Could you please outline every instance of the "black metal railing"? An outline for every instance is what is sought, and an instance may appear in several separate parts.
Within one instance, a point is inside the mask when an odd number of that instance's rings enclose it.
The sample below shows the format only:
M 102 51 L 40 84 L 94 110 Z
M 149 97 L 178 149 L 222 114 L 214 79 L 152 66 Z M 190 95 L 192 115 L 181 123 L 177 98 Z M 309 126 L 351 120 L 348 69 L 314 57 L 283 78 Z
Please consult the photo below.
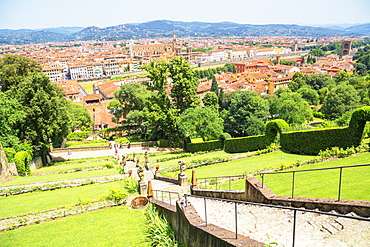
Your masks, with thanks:
M 245 174 L 241 174 L 243 175 L 224 176 L 215 177 L 197 178 L 197 184 L 198 184 L 200 188 L 205 189 L 211 188 L 216 190 L 221 189 L 219 185 L 224 184 L 228 183 L 228 190 L 231 190 L 231 182 L 234 181 L 242 179 L 244 179 L 248 176 Z
M 185 194 L 185 207 L 189 206 L 188 201 L 188 197 L 204 198 L 205 220 L 205 225 L 208 226 L 208 222 L 207 215 L 208 215 L 207 208 L 207 200 L 220 201 L 234 203 L 235 233 L 235 239 L 239 238 L 238 237 L 238 205 L 252 205 L 256 206 L 273 208 L 282 209 L 293 211 L 292 237 L 292 246 L 294 247 L 296 242 L 296 230 L 297 222 L 297 211 L 304 212 L 312 213 L 345 218 L 355 220 L 366 221 L 370 223 L 370 218 L 367 218 L 355 216 L 339 214 L 326 212 L 307 209 L 301 208 L 290 207 L 259 203 L 240 201 L 236 200 L 216 198 L 210 197 L 201 196 Z M 282 229 L 282 231 L 286 231 L 286 229 Z
M 170 205 L 172 205 L 172 201 L 173 202 L 175 206 L 175 201 L 180 198 L 180 194 L 177 192 L 169 191 L 157 190 L 153 190 L 153 195 L 155 199 L 164 202 L 169 202 Z M 174 195 L 176 196 L 173 196 Z
M 318 171 L 322 170 L 326 170 L 339 169 L 338 188 L 338 196 L 337 198 L 339 202 L 341 197 L 342 181 L 342 170 L 345 168 L 350 168 L 361 167 L 370 166 L 370 164 L 362 164 L 364 165 L 359 165 L 345 166 L 337 167 L 323 168 L 311 169 L 292 171 L 276 172 L 264 173 L 260 173 L 260 174 L 262 181 L 262 188 L 264 187 L 265 179 L 265 175 L 281 174 L 292 173 L 291 193 L 291 198 L 294 198 L 295 180 L 295 173 L 302 172 Z

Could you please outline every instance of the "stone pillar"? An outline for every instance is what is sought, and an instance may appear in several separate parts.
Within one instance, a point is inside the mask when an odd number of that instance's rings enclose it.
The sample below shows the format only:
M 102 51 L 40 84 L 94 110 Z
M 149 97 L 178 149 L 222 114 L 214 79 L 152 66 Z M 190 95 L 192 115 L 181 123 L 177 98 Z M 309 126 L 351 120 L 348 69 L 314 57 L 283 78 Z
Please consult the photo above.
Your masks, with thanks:
M 12 170 L 10 164 L 9 164 L 5 155 L 5 153 L 1 144 L 0 142 L 0 184 L 3 183 L 13 180 L 13 175 L 11 171 Z
M 148 152 L 146 150 L 145 152 L 145 166 L 146 170 L 150 170 L 151 168 L 149 160 Z
M 192 181 L 191 179 L 192 183 L 191 181 L 192 184 L 191 184 L 193 188 L 197 187 L 196 172 L 195 170 L 192 170 Z
M 147 196 L 150 201 L 153 197 L 153 194 L 152 183 L 150 179 L 148 182 Z
M 139 179 L 139 187 L 140 195 L 146 195 L 147 191 L 147 185 L 145 181 L 144 180 L 144 170 L 142 165 L 139 165 L 139 167 L 137 171 Z
M 187 186 L 188 184 L 187 177 L 185 173 L 186 168 L 185 161 L 179 161 L 178 163 L 180 166 L 180 173 L 178 175 L 178 182 L 180 186 Z

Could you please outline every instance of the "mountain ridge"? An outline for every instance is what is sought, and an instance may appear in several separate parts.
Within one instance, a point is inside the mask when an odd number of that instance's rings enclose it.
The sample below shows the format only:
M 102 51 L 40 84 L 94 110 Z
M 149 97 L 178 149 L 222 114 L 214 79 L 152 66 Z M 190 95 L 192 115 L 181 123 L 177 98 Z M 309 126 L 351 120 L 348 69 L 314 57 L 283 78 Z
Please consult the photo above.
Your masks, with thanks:
M 229 36 L 234 37 L 259 36 L 293 36 L 316 37 L 343 36 L 353 37 L 358 36 L 370 35 L 370 23 L 361 24 L 346 28 L 342 30 L 319 27 L 303 26 L 295 24 L 265 24 L 261 25 L 249 24 L 243 24 L 226 21 L 220 22 L 205 22 L 193 21 L 189 22 L 165 20 L 155 20 L 142 23 L 129 23 L 106 27 L 101 28 L 96 26 L 82 27 L 67 27 L 45 28 L 33 30 L 31 29 L 21 29 L 17 30 L 7 29 L 0 29 L 0 44 L 18 44 L 39 43 L 43 42 L 101 40 L 112 41 L 126 39 L 171 37 L 175 30 L 178 37 L 212 37 L 216 38 Z

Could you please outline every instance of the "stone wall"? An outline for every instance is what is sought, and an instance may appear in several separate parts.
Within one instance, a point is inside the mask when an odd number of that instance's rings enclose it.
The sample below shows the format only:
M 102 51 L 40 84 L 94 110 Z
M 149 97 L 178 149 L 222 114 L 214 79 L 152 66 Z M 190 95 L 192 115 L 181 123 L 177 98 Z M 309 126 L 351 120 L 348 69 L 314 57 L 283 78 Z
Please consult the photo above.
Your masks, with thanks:
M 258 179 L 251 177 L 246 179 L 245 187 L 245 191 L 228 191 L 191 188 L 191 194 L 194 195 L 226 199 L 237 200 L 260 203 L 277 205 L 291 207 L 311 209 L 312 210 L 317 209 L 321 211 L 328 212 L 334 210 L 341 214 L 347 214 L 351 212 L 363 217 L 370 217 L 370 201 L 350 200 L 342 200 L 319 198 L 311 198 L 293 197 L 295 198 L 287 197 L 277 196 L 265 186 L 262 189 L 262 184 Z
M 13 180 L 13 174 L 11 171 L 11 165 L 9 164 L 5 155 L 5 153 L 1 144 L 0 142 L 0 184 L 8 181 Z
M 42 167 L 43 167 L 42 159 L 41 157 L 37 157 L 33 159 L 30 162 L 30 170 L 33 171 Z
M 344 214 L 348 213 L 353 212 L 358 215 L 364 217 L 370 217 L 370 201 L 350 200 L 342 200 L 319 198 L 311 198 L 293 197 L 295 198 L 287 197 L 277 196 L 265 186 L 262 189 L 262 184 L 257 178 L 252 177 L 246 179 L 246 195 L 245 200 L 253 202 L 295 207 L 299 208 L 302 207 L 308 209 L 317 209 L 322 211 L 327 212 L 334 210 L 339 213 Z
M 153 202 L 159 213 L 165 217 L 173 229 L 176 239 L 190 247 L 208 246 L 217 247 L 246 246 L 265 246 L 264 244 L 239 234 L 236 239 L 235 233 L 227 230 L 215 225 L 209 224 L 207 226 L 197 213 L 193 206 L 187 206 L 182 210 L 177 200 L 176 206 L 172 206 L 166 203 L 158 201 L 154 199 Z

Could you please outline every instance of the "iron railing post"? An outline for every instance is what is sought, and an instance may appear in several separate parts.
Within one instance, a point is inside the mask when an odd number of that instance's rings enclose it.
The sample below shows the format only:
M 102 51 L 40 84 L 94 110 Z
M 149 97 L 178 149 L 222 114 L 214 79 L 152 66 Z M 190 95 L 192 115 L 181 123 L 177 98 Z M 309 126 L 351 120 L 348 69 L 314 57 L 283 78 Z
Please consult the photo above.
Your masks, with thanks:
M 204 198 L 204 202 L 205 212 L 205 217 L 206 227 L 208 225 L 207 222 L 207 213 L 206 202 L 206 198 Z
M 295 241 L 296 227 L 296 215 L 297 211 L 298 210 L 294 209 L 294 213 L 293 228 L 293 238 L 292 247 L 296 246 L 295 245 Z
M 342 178 L 342 166 L 340 169 L 339 183 L 338 194 L 338 201 L 340 201 L 341 194 L 341 190 Z
M 294 195 L 294 187 L 295 177 L 295 173 L 293 170 L 292 177 L 292 196 L 291 196 L 293 199 Z
M 262 189 L 264 186 L 264 174 L 262 172 L 261 176 L 262 174 Z
M 238 224 L 237 220 L 238 216 L 237 218 L 237 204 L 235 201 L 235 237 L 237 240 L 238 230 L 238 225 L 237 222 Z
M 169 197 L 170 205 L 172 205 L 171 202 L 171 193 L 169 191 Z

